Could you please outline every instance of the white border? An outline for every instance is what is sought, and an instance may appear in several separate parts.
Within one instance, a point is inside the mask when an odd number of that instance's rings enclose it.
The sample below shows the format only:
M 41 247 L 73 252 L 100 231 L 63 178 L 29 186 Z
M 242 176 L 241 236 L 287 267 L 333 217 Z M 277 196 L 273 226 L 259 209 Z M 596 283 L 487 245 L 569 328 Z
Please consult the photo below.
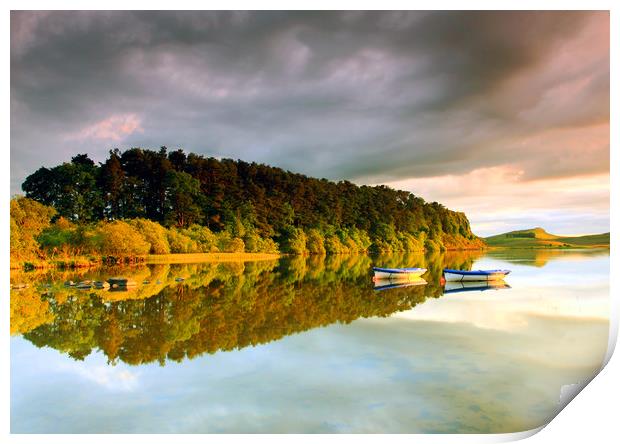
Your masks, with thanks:
M 568 10 L 572 9 L 595 10 L 611 10 L 611 73 L 617 72 L 618 48 L 618 11 L 613 1 L 555 1 L 529 0 L 496 2 L 475 0 L 465 2 L 438 0 L 426 3 L 405 1 L 385 0 L 381 2 L 357 1 L 331 1 L 325 0 L 286 2 L 281 0 L 210 2 L 179 0 L 171 3 L 158 0 L 147 1 L 109 0 L 105 2 L 65 0 L 55 1 L 52 6 L 49 1 L 11 1 L 0 22 L 4 31 L 5 40 L 2 46 L 3 59 L 6 65 L 2 73 L 2 87 L 5 111 L 2 122 L 5 145 L 0 152 L 5 190 L 10 190 L 10 66 L 9 9 L 117 9 L 121 10 L 138 9 L 325 9 L 410 9 L 427 10 L 450 9 L 464 10 L 481 9 L 524 10 L 531 9 Z M 598 443 L 617 442 L 617 414 L 615 394 L 620 393 L 619 386 L 620 363 L 617 357 L 610 360 L 607 366 L 542 432 L 531 438 L 532 442 L 556 442 L 581 443 L 587 439 Z M 9 279 L 9 247 L 8 198 L 2 201 L 3 212 L 1 246 L 4 263 L 0 265 L 5 291 L 1 298 L 0 326 L 5 333 L 1 335 L 3 359 L 0 359 L 2 401 L 0 405 L 0 436 L 4 442 L 55 442 L 59 443 L 106 442 L 112 437 L 104 435 L 9 435 L 10 390 L 9 311 L 8 283 Z M 365 442 L 383 440 L 408 442 L 413 439 L 419 442 L 499 442 L 525 438 L 539 431 L 502 435 L 245 435 L 116 435 L 111 438 L 150 442 L 165 442 L 181 440 L 187 442 L 202 442 L 206 439 L 222 442 L 233 442 L 245 438 L 256 442 L 291 441 L 308 442 L 316 440 L 352 440 Z M 618 102 L 617 88 L 612 81 L 611 90 L 611 203 L 610 210 L 612 239 L 611 270 L 619 270 L 620 264 L 615 253 L 618 247 L 616 236 L 618 225 L 618 174 L 617 123 L 613 118 Z M 611 278 L 612 308 L 609 357 L 617 338 L 619 305 L 618 284 Z

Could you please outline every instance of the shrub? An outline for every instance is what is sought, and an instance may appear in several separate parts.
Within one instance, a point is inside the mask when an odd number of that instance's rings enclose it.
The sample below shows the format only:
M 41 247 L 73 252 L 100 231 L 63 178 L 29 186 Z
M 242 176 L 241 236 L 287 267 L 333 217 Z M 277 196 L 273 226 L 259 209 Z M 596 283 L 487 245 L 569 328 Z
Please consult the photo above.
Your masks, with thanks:
M 142 218 L 138 218 L 129 221 L 130 226 L 131 225 L 142 234 L 146 240 L 150 245 L 149 253 L 154 254 L 169 254 L 171 251 L 166 229 L 158 223 Z
M 124 221 L 118 220 L 111 222 L 100 222 L 97 227 L 97 231 L 101 237 L 101 253 L 113 256 L 134 256 L 147 254 L 150 250 L 151 246 L 140 232 L 128 223 Z
M 168 230 L 167 237 L 170 247 L 171 253 L 189 253 L 200 252 L 197 244 L 194 240 L 178 231 L 175 227 Z
M 306 246 L 307 239 L 306 235 L 302 229 L 290 226 L 288 226 L 283 229 L 281 245 L 280 246 L 283 252 L 293 254 L 298 254 L 302 255 L 308 253 Z
M 14 257 L 31 257 L 40 255 L 39 246 L 36 240 L 37 237 L 42 231 L 50 226 L 50 219 L 56 214 L 56 210 L 50 207 L 41 204 L 31 199 L 20 196 L 10 200 L 10 254 Z
M 235 237 L 234 239 L 229 231 L 223 231 L 217 234 L 217 245 L 220 251 L 225 252 L 243 252 L 245 247 L 242 239 Z
M 313 254 L 317 254 L 322 255 L 326 254 L 326 249 L 324 243 L 325 239 L 319 230 L 314 228 L 309 230 L 307 234 L 306 247 L 308 253 Z
M 196 244 L 196 248 L 201 252 L 216 252 L 220 251 L 218 244 L 218 238 L 208 227 L 195 224 L 180 232 L 192 239 Z

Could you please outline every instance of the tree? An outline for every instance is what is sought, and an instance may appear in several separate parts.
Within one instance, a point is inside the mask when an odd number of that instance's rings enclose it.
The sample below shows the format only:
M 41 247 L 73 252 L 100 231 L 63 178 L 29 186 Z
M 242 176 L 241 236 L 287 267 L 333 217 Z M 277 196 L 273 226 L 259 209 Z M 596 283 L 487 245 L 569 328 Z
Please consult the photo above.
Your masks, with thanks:
M 282 252 L 293 254 L 303 255 L 308 253 L 306 246 L 307 239 L 306 235 L 302 229 L 290 226 L 289 226 L 282 229 L 281 240 L 280 244 Z
M 110 150 L 109 157 L 101 167 L 100 182 L 100 186 L 103 191 L 104 209 L 104 214 L 107 219 L 118 219 L 124 217 L 123 198 L 123 194 L 125 190 L 125 175 L 121 163 L 119 150 Z
M 199 181 L 187 173 L 174 171 L 168 171 L 166 178 L 166 213 L 165 220 L 168 225 L 174 225 L 178 227 L 184 227 L 201 221 L 202 216 L 200 207 L 198 203 L 201 198 Z
M 19 196 L 10 200 L 10 251 L 11 257 L 20 258 L 26 258 L 40 255 L 39 246 L 36 239 L 41 233 L 45 229 L 50 226 L 50 220 L 56 214 L 56 210 L 33 200 L 22 196 Z
M 309 230 L 307 234 L 306 247 L 309 253 L 312 254 L 325 255 L 326 251 L 324 244 L 324 237 L 318 229 L 314 228 Z

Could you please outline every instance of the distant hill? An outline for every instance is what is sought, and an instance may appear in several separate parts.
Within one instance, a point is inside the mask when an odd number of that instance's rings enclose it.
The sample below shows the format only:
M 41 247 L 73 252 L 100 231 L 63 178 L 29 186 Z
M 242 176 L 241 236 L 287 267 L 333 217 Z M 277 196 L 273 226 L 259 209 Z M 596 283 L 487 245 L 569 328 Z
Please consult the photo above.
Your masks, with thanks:
M 609 247 L 610 243 L 610 233 L 606 233 L 589 235 L 572 237 L 568 236 L 559 236 L 546 232 L 543 228 L 538 227 L 530 229 L 519 230 L 488 237 L 484 239 L 490 247 L 527 248 L 580 248 Z

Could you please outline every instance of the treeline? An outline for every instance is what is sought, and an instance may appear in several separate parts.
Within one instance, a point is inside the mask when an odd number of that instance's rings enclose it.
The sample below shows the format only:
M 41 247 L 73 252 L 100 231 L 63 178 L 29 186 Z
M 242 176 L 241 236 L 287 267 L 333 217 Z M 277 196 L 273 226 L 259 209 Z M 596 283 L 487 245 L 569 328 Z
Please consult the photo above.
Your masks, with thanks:
M 251 238 L 274 241 L 281 251 L 301 254 L 308 253 L 367 251 L 377 252 L 481 248 L 485 244 L 471 232 L 468 220 L 463 213 L 451 211 L 436 202 L 429 203 L 407 191 L 395 190 L 385 186 L 358 186 L 346 181 L 336 182 L 308 177 L 265 165 L 227 159 L 219 160 L 177 150 L 170 152 L 163 146 L 159 151 L 135 148 L 124 151 L 112 150 L 105 162 L 96 165 L 85 153 L 75 156 L 70 161 L 52 168 L 41 168 L 29 176 L 22 185 L 27 197 L 56 210 L 56 217 L 81 226 L 100 222 L 138 219 L 151 221 L 176 230 L 186 230 L 193 226 L 206 227 L 211 234 L 228 233 L 233 238 L 243 239 L 247 251 L 254 251 Z

